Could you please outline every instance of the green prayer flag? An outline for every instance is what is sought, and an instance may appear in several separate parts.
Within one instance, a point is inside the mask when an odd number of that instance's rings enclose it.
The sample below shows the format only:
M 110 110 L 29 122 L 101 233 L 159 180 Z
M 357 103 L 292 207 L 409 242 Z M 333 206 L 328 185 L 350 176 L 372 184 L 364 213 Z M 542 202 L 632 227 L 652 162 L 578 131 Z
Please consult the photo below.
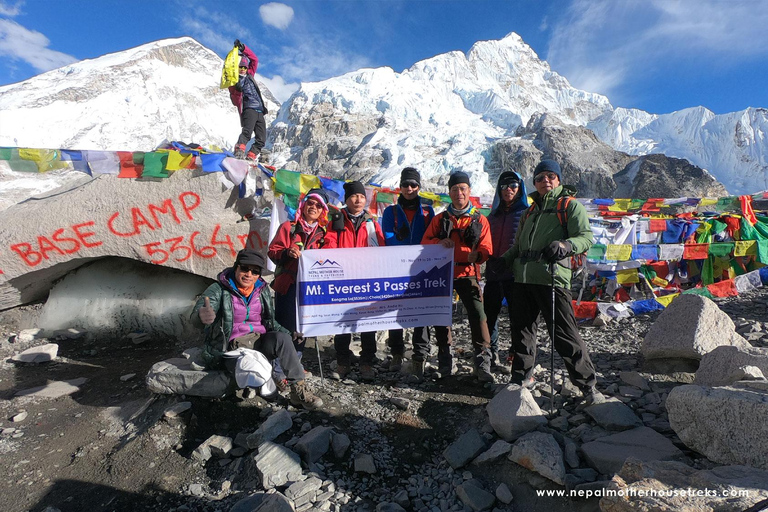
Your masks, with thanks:
M 145 153 L 137 151 L 132 153 L 132 160 L 135 165 L 143 165 L 144 161 L 144 157 Z
M 602 244 L 595 244 L 590 247 L 587 253 L 587 259 L 598 260 L 603 259 L 605 255 L 607 250 L 607 246 Z
M 391 193 L 382 192 L 378 192 L 376 196 L 376 201 L 379 203 L 393 204 L 395 201 L 395 194 Z
M 761 263 L 768 264 L 768 240 L 760 240 L 756 243 L 758 244 L 757 251 L 757 260 Z
M 168 154 L 165 152 L 148 152 L 144 154 L 144 168 L 142 174 L 142 178 L 150 177 L 159 178 L 167 178 L 170 174 L 164 169 L 167 162 Z
M 710 243 L 708 252 L 710 256 L 720 257 L 724 257 L 728 256 L 733 252 L 735 248 L 735 244 L 731 242 L 713 242 L 715 243 Z
M 0 160 L 10 160 L 12 155 L 12 149 L 10 148 L 0 148 Z
M 301 192 L 301 174 L 297 172 L 280 169 L 275 174 L 276 185 L 275 186 L 275 192 L 282 193 L 288 196 L 300 196 Z
M 708 285 L 714 283 L 714 256 L 710 255 L 703 263 L 701 271 L 701 280 L 704 285 Z
M 706 288 L 694 288 L 683 291 L 682 294 L 693 294 L 703 296 L 712 299 L 714 298 L 710 291 Z

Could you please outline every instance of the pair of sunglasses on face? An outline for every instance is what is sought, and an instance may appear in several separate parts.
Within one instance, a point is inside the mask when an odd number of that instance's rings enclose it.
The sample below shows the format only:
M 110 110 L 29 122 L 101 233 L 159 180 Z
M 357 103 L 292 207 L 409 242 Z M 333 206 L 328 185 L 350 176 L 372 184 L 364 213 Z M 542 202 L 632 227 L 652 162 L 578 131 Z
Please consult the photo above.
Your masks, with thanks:
M 253 275 L 260 275 L 262 271 L 260 267 L 256 266 L 254 267 L 246 265 L 238 265 L 239 268 L 242 273 L 249 273 L 249 272 Z
M 558 178 L 557 174 L 549 172 L 545 172 L 540 174 L 539 174 L 535 177 L 533 181 L 534 183 L 538 183 L 546 179 L 551 182 Z
M 515 189 L 519 188 L 519 183 L 515 182 L 511 183 L 505 184 L 500 185 L 500 190 Z
M 411 180 L 407 180 L 400 183 L 400 188 L 419 188 L 419 184 L 415 181 Z
M 304 205 L 307 206 L 314 206 L 315 208 L 322 209 L 322 204 L 316 200 L 310 199 L 306 201 L 305 201 Z

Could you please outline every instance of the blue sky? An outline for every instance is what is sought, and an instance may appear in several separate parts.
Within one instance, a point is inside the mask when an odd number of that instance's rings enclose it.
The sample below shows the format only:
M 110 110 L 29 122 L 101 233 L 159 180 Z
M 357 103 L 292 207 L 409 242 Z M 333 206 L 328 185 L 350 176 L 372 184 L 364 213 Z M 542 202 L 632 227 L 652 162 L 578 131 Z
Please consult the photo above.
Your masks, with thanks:
M 718 113 L 768 106 L 768 2 L 757 0 L 371 0 L 307 0 L 286 2 L 173 0 L 0 0 L 0 85 L 9 84 L 64 65 L 165 38 L 191 36 L 223 57 L 237 37 L 250 46 L 260 58 L 259 73 L 282 101 L 303 81 L 321 80 L 363 67 L 389 66 L 399 73 L 417 61 L 450 51 L 468 51 L 475 41 L 501 38 L 515 31 L 545 60 L 576 87 L 606 95 L 614 106 L 639 108 L 656 114 L 702 105 Z

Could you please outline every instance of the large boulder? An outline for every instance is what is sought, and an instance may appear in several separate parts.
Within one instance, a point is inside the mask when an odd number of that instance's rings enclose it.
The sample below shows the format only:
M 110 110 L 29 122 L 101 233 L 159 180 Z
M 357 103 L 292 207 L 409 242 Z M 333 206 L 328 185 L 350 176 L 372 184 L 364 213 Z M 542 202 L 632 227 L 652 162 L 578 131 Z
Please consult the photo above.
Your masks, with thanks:
M 704 355 L 696 373 L 695 384 L 706 386 L 722 386 L 731 384 L 742 378 L 745 373 L 738 370 L 742 367 L 751 366 L 759 368 L 763 375 L 768 375 L 768 348 L 721 346 Z
M 489 421 L 495 432 L 503 439 L 507 441 L 513 441 L 522 435 L 539 427 L 547 424 L 547 420 L 529 390 L 523 387 L 515 385 L 509 385 L 498 393 L 489 403 L 486 408 L 489 416 Z
M 222 269 L 231 265 L 237 251 L 245 246 L 263 249 L 267 244 L 269 219 L 254 219 L 249 222 L 237 222 L 243 215 L 251 213 L 255 205 L 253 199 L 238 200 L 237 187 L 229 189 L 221 184 L 222 173 L 204 173 L 199 170 L 180 170 L 165 179 L 132 179 L 103 174 L 77 187 L 20 203 L 0 212 L 0 243 L 8 249 L 0 252 L 0 268 L 3 278 L 0 288 L 0 310 L 39 300 L 47 295 L 53 282 L 87 262 L 100 258 L 116 256 L 178 269 L 213 279 Z
M 172 394 L 219 398 L 223 396 L 231 389 L 232 379 L 226 371 L 210 371 L 202 370 L 192 359 L 184 358 L 174 358 L 156 363 L 152 366 L 146 377 L 146 383 L 149 390 L 159 394 Z
M 643 341 L 642 354 L 646 359 L 662 359 L 666 358 L 700 360 L 702 356 L 720 346 L 728 345 L 746 348 L 751 345 L 737 333 L 733 322 L 711 299 L 693 294 L 685 294 L 676 298 L 659 316 L 650 328 Z
M 670 440 L 649 427 L 639 427 L 595 440 L 582 445 L 582 452 L 589 465 L 602 474 L 612 475 L 619 471 L 629 457 L 645 461 L 656 460 L 674 460 L 682 458 L 683 454 Z
M 626 461 L 619 473 L 615 476 L 608 490 L 614 492 L 606 493 L 600 501 L 600 510 L 604 512 L 691 512 L 711 511 L 726 512 L 743 512 L 760 501 L 768 498 L 768 471 L 742 466 L 722 466 L 707 470 L 697 470 L 680 462 L 670 461 L 642 461 L 631 459 Z
M 711 460 L 725 464 L 746 465 L 768 470 L 768 392 L 758 389 L 723 387 L 712 388 L 695 385 L 676 386 L 670 393 L 665 404 L 668 413 L 670 426 L 688 447 L 704 455 Z

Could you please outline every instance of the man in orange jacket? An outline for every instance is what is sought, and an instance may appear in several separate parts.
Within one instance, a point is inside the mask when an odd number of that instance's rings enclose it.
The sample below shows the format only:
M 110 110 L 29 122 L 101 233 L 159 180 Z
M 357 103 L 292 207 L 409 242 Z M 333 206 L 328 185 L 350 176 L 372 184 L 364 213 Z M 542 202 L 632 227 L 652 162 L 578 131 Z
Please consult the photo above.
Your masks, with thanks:
M 467 312 L 475 355 L 475 374 L 480 382 L 493 382 L 493 377 L 490 372 L 491 356 L 490 349 L 490 337 L 483 305 L 481 289 L 478 282 L 480 275 L 480 264 L 488 260 L 492 253 L 492 243 L 488 221 L 470 202 L 471 191 L 469 176 L 462 172 L 452 173 L 449 179 L 449 194 L 452 202 L 444 212 L 435 216 L 427 229 L 421 244 L 439 244 L 454 250 L 454 278 L 453 285 Z M 438 348 L 438 363 L 441 376 L 450 375 L 453 371 L 452 339 L 451 326 L 435 326 L 435 332 Z M 414 340 L 413 373 L 417 380 L 423 380 L 425 361 L 429 353 L 429 346 L 417 345 L 418 340 Z

